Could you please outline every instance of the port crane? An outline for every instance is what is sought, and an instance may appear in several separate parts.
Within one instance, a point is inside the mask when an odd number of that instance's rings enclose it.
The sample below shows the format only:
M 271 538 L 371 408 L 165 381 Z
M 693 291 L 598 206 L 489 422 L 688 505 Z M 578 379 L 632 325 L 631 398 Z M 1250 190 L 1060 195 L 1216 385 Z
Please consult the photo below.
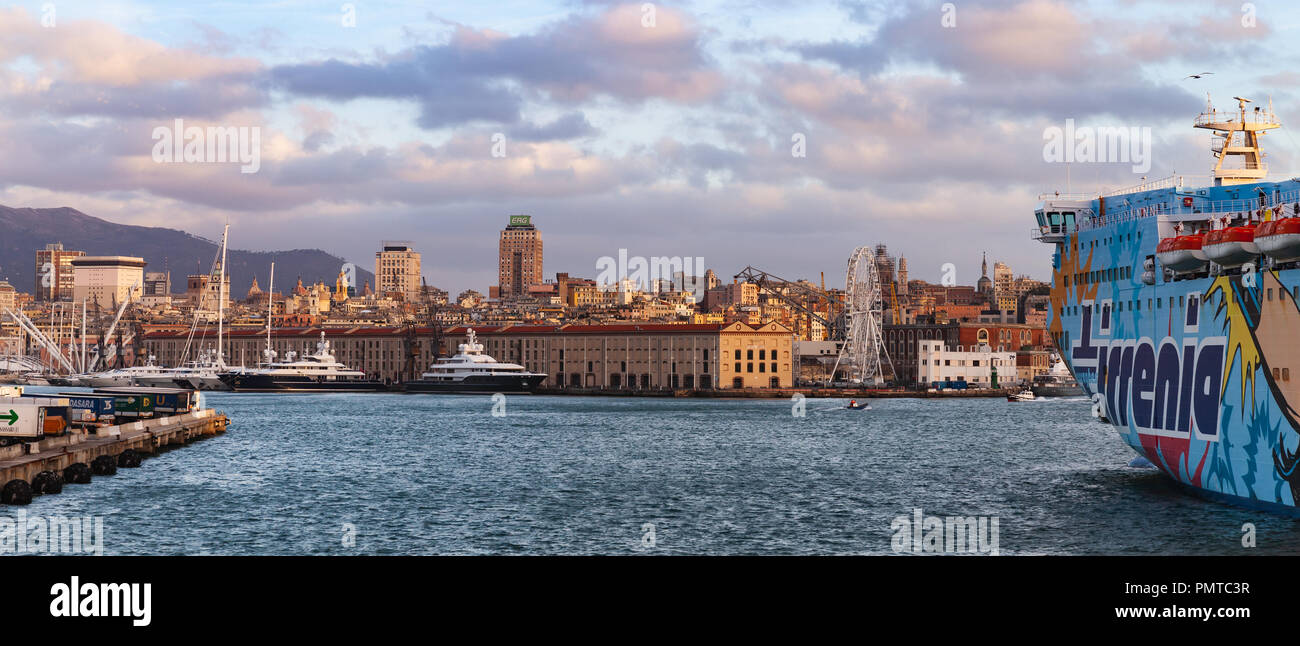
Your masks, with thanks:
M 808 317 L 821 323 L 830 333 L 831 340 L 844 341 L 846 332 L 845 311 L 846 307 L 844 302 L 828 292 L 811 287 L 799 282 L 789 281 L 752 266 L 747 266 L 735 275 L 733 279 L 756 284 L 760 291 L 764 291 Z M 828 304 L 826 316 L 804 304 L 808 301 L 816 302 L 824 301 Z M 791 295 L 804 296 L 803 300 Z

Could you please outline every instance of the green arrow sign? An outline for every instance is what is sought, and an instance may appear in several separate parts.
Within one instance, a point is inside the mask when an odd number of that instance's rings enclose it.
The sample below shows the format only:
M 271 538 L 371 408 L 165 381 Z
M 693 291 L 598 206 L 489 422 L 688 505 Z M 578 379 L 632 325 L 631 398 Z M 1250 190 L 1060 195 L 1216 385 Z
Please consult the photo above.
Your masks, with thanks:
M 9 426 L 11 426 L 17 421 L 19 417 L 17 413 L 12 409 L 10 409 L 7 415 L 0 414 L 0 420 L 7 420 Z

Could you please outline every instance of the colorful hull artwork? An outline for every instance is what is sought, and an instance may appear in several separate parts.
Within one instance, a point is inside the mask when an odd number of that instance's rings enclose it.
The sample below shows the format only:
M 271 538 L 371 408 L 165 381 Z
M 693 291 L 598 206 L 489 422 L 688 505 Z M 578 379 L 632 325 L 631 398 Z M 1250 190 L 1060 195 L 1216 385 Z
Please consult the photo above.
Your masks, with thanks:
M 1214 131 L 1217 141 L 1233 141 L 1233 146 L 1216 148 L 1213 185 L 1193 186 L 1176 176 L 1101 195 L 1043 194 L 1035 212 L 1038 226 L 1032 237 L 1055 246 L 1048 330 L 1079 383 L 1093 400 L 1093 415 L 1114 426 L 1127 445 L 1177 482 L 1210 498 L 1295 514 L 1300 488 L 1300 261 L 1300 178 L 1267 182 L 1259 134 L 1281 126 L 1271 108 L 1252 107 L 1248 98 L 1234 97 L 1238 110 L 1221 112 L 1208 105 L 1193 126 Z
M 1236 271 L 1217 267 L 1187 277 L 1168 272 L 1152 259 L 1162 226 L 1161 217 L 1153 216 L 1067 233 L 1056 247 L 1048 329 L 1075 376 L 1093 402 L 1093 415 L 1114 426 L 1127 444 L 1178 483 L 1231 502 L 1294 512 L 1300 491 L 1300 267 L 1272 262 L 1262 254 Z M 1300 187 L 1286 181 L 1287 186 L 1267 184 L 1268 191 L 1295 194 L 1300 205 Z

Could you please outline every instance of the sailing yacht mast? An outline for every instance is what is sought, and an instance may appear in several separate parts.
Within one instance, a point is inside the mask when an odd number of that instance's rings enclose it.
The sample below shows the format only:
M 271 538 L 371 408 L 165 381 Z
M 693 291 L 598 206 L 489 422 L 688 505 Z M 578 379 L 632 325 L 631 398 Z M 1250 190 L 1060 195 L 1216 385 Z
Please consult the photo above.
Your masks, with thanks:
M 267 363 L 271 360 L 272 328 L 273 303 L 274 293 L 274 262 L 272 262 L 270 270 L 270 280 L 267 291 L 268 299 L 267 338 L 267 342 L 265 355 Z
M 223 232 L 221 251 L 221 259 L 218 292 L 218 328 L 217 351 L 217 365 L 225 367 L 223 348 L 223 337 L 224 301 L 225 297 L 226 267 L 227 243 L 229 224 L 227 223 Z

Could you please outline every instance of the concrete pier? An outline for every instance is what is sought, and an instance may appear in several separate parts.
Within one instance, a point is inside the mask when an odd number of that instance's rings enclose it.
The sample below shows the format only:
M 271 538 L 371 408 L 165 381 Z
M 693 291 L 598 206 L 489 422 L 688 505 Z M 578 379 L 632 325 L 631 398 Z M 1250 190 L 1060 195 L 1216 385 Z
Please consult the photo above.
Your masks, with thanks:
M 1004 398 L 1021 390 L 1019 389 L 947 389 L 935 392 L 914 390 L 891 389 L 809 387 L 751 389 L 642 389 L 590 388 L 566 387 L 562 388 L 538 388 L 534 393 L 541 395 L 639 397 L 665 397 L 731 399 L 789 399 L 795 394 L 801 394 L 809 398 L 910 398 L 933 399 L 958 398 Z
M 31 481 L 39 472 L 48 470 L 57 473 L 75 463 L 90 464 L 98 457 L 107 455 L 115 457 L 130 448 L 146 456 L 170 445 L 183 445 L 193 440 L 222 433 L 226 430 L 228 420 L 225 415 L 210 409 L 175 416 L 154 418 L 98 428 L 93 435 L 75 432 L 30 443 L 23 443 L 0 447 L 0 485 L 16 480 Z

